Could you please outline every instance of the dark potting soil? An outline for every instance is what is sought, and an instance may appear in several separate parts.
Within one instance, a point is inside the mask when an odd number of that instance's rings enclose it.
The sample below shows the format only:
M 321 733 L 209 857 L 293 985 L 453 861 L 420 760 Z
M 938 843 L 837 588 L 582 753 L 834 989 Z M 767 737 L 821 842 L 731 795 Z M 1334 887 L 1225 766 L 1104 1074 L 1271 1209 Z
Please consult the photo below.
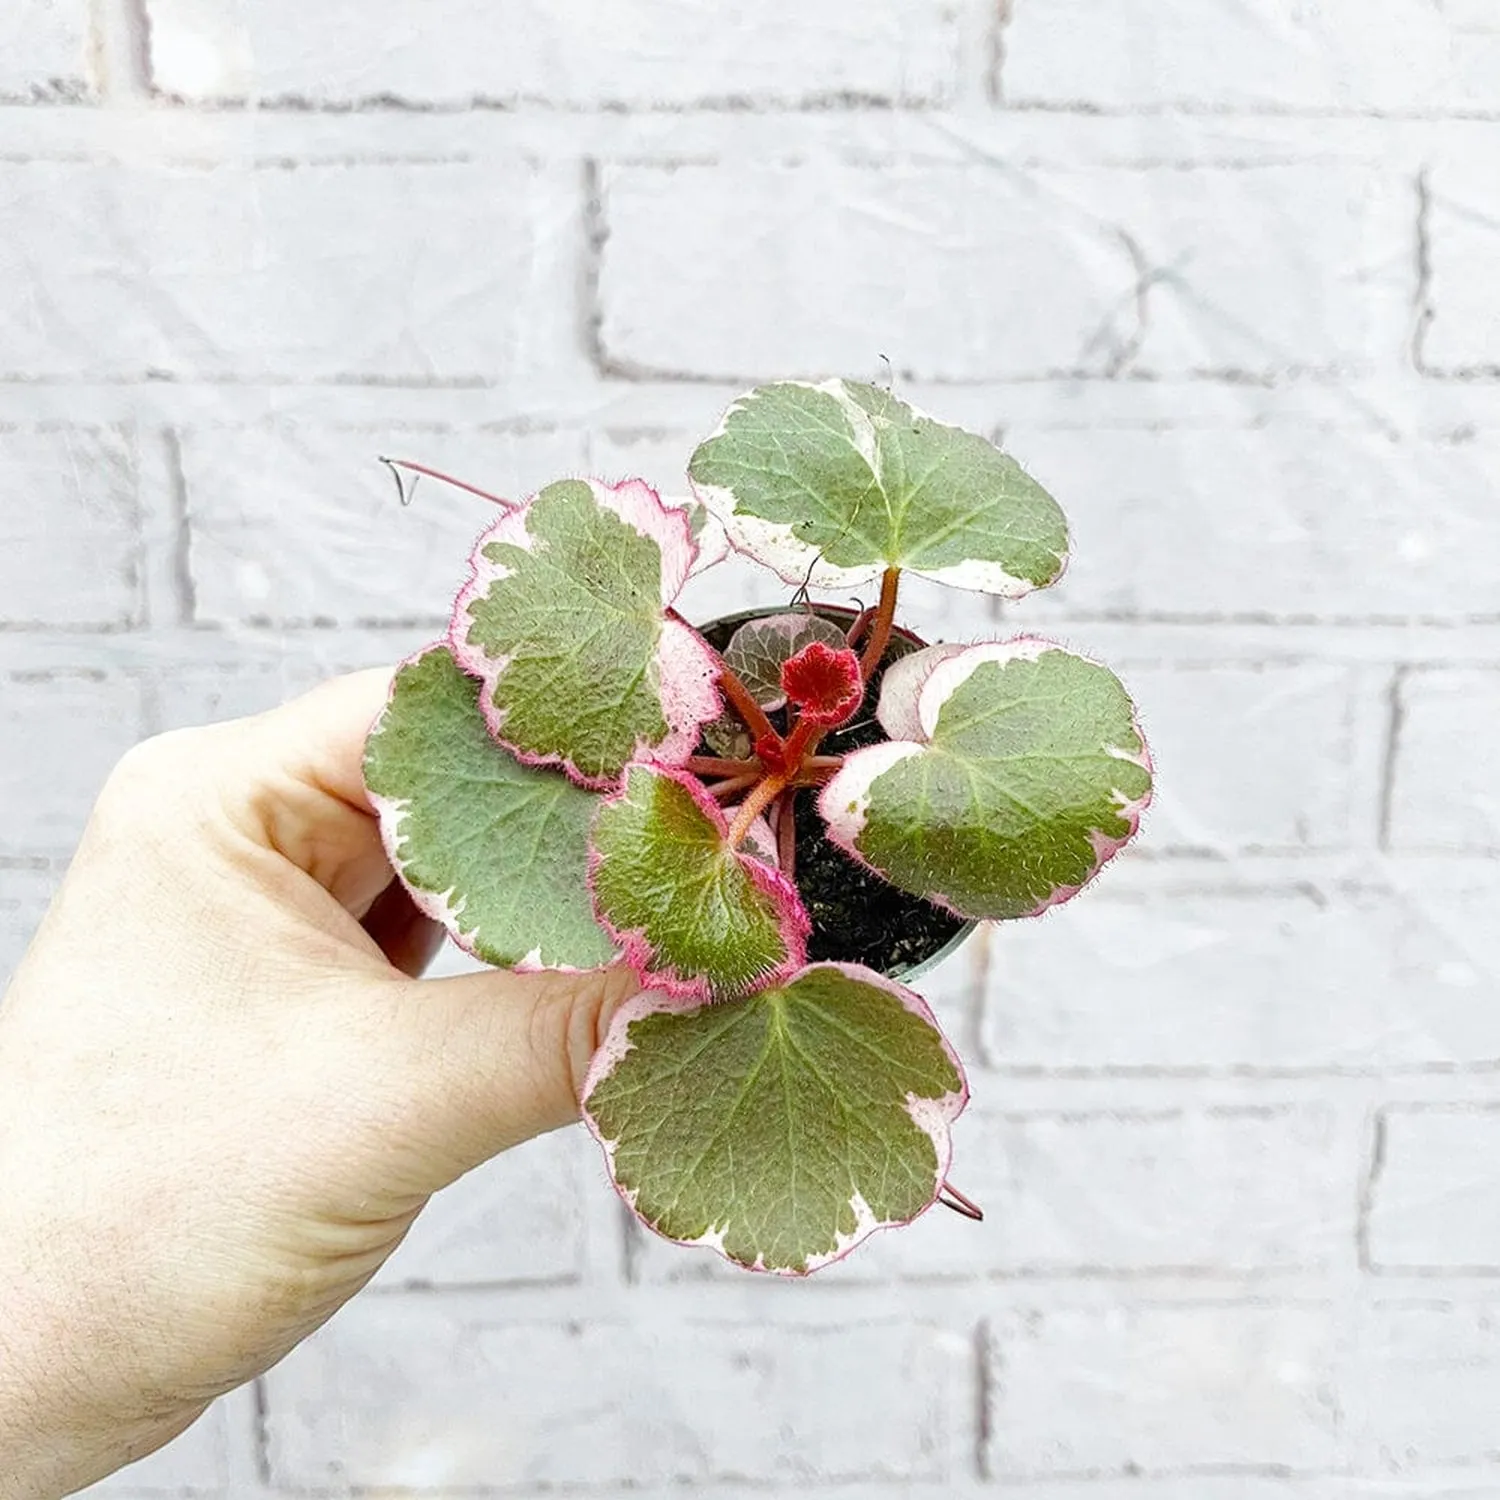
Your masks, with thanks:
M 857 962 L 884 974 L 905 970 L 937 953 L 966 923 L 921 898 L 901 891 L 872 873 L 826 837 L 813 789 L 798 791 L 795 803 L 796 855 L 795 880 L 813 926 L 807 948 L 810 961 Z M 914 640 L 893 636 L 891 647 L 871 678 L 861 709 L 848 725 L 825 736 L 819 754 L 840 754 L 888 739 L 874 715 L 885 664 L 917 647 Z M 702 634 L 721 652 L 743 618 L 736 618 L 703 628 Z M 845 627 L 853 623 L 854 611 L 821 607 L 817 612 Z M 784 713 L 770 715 L 778 730 L 784 730 Z

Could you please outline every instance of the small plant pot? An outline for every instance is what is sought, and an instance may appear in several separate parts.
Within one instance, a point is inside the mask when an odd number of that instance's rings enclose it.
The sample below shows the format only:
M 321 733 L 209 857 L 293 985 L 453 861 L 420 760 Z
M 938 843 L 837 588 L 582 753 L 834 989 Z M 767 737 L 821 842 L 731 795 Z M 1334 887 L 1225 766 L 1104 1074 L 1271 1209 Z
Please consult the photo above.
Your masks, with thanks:
M 808 945 L 809 961 L 857 962 L 904 983 L 919 977 L 953 954 L 978 924 L 950 914 L 921 898 L 899 890 L 866 868 L 826 837 L 813 790 L 804 790 L 796 799 L 796 880 L 814 927 Z M 847 727 L 828 734 L 821 748 L 836 754 L 888 739 L 874 716 L 884 665 L 928 644 L 899 626 L 894 629 L 881 665 L 872 676 L 861 710 Z M 767 607 L 739 612 L 698 627 L 705 638 L 721 652 L 737 629 L 746 622 L 788 612 L 786 608 Z M 847 630 L 858 616 L 856 610 L 838 606 L 815 606 L 816 614 Z

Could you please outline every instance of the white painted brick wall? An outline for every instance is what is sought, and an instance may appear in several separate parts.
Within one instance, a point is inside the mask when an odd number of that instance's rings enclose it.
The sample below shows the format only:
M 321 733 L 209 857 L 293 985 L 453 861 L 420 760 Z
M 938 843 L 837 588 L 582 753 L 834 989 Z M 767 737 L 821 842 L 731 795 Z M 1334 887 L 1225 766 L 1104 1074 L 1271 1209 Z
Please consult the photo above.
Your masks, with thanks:
M 881 353 L 914 378 L 962 381 L 1069 374 L 1172 374 L 1372 367 L 1401 344 L 1410 296 L 1411 187 L 1375 171 L 1335 163 L 1211 171 L 1021 171 L 998 162 L 952 168 L 876 160 L 852 166 L 839 162 L 757 166 L 623 167 L 603 178 L 602 352 L 623 370 L 702 377 L 770 376 L 790 368 L 875 370 Z M 763 267 L 772 277 L 755 300 L 736 294 Z
M 950 100 L 958 78 L 958 33 L 953 6 L 934 0 L 895 0 L 874 12 L 852 0 L 809 7 L 792 0 L 774 0 L 750 10 L 726 13 L 685 0 L 630 0 L 601 8 L 590 0 L 429 0 L 418 9 L 397 0 L 332 0 L 312 12 L 293 0 L 147 0 L 155 84 L 165 92 L 196 100 L 270 99 L 337 107 L 385 99 L 453 108 L 475 103 L 656 109 L 673 106 L 741 104 L 803 106 L 841 97 L 920 106 Z
M 1389 836 L 1393 847 L 1415 852 L 1487 852 L 1500 848 L 1500 791 L 1487 750 L 1500 736 L 1500 671 L 1460 670 L 1418 670 L 1403 679 L 1398 690 L 1401 718 L 1395 741 Z M 1474 755 L 1455 753 L 1468 746 Z
M 942 1479 L 950 1469 L 953 1429 L 966 1423 L 962 1410 L 951 1410 L 971 1357 L 964 1341 L 937 1329 L 890 1319 L 812 1326 L 678 1316 L 646 1322 L 522 1321 L 485 1301 L 421 1303 L 372 1300 L 344 1314 L 326 1336 L 290 1357 L 270 1378 L 269 1450 L 273 1477 L 295 1488 L 489 1488 L 662 1485 L 823 1478 Z
M 1017 105 L 1285 109 L 1363 113 L 1495 109 L 1500 103 L 1500 58 L 1487 31 L 1466 33 L 1465 21 L 1485 26 L 1485 0 L 1471 0 L 1460 10 L 1427 0 L 1320 0 L 1316 5 L 1281 0 L 1014 0 L 1014 20 L 1007 37 L 1006 100 Z
M 1480 274 L 1482 266 L 1493 264 L 1500 241 L 1500 167 L 1491 159 L 1475 159 L 1453 153 L 1436 160 L 1427 179 L 1428 205 L 1426 224 L 1431 281 L 1427 303 L 1430 320 L 1420 345 L 1424 364 L 1436 373 L 1500 369 L 1500 291 L 1492 278 Z M 1500 54 L 1500 34 L 1486 39 Z M 1496 76 L 1500 79 L 1500 61 L 1497 57 Z
M 1370 1188 L 1365 1231 L 1368 1263 L 1379 1271 L 1409 1270 L 1500 1274 L 1500 1111 L 1486 1106 L 1397 1106 L 1381 1113 L 1379 1154 Z
M 0 100 L 69 100 L 82 97 L 88 91 L 88 0 L 10 0 L 0 17 Z
M 79 627 L 101 630 L 144 624 L 137 453 L 133 434 L 116 428 L 39 427 L 0 431 L 0 492 L 7 498 L 5 620 L 12 625 Z
M 1205 1304 L 1178 1306 L 1145 1305 L 1013 1312 L 990 1329 L 991 1396 L 988 1447 L 990 1469 L 998 1478 L 1155 1474 L 1265 1467 L 1313 1472 L 1338 1465 L 1339 1414 L 1335 1392 L 1336 1348 L 1332 1320 L 1324 1307 L 1296 1305 L 1277 1307 Z
M 953 1179 L 989 1210 L 983 1226 L 937 1212 L 804 1285 L 759 1282 L 633 1228 L 581 1132 L 539 1140 L 441 1194 L 374 1287 L 282 1368 L 99 1492 L 117 1500 L 287 1500 L 306 1494 L 671 1496 L 863 1500 L 1492 1500 L 1500 1490 L 1495 1280 L 1500 1271 L 1500 830 L 1493 749 L 1500 723 L 1500 10 L 1491 0 L 838 0 L 724 8 L 679 1 L 12 0 L 0 14 L 0 973 L 17 962 L 112 760 L 145 732 L 261 709 L 335 671 L 400 658 L 434 635 L 488 506 L 425 480 L 406 510 L 376 455 L 415 457 L 507 495 L 580 470 L 683 490 L 686 458 L 743 378 L 836 372 L 893 382 L 923 408 L 1002 438 L 1070 512 L 1076 555 L 1059 588 L 1012 606 L 910 583 L 905 617 L 931 638 L 1039 630 L 1115 663 L 1141 702 L 1162 785 L 1139 847 L 1073 907 L 982 935 L 924 987 L 971 1065 L 974 1105 L 958 1126 Z M 743 563 L 691 583 L 682 606 L 695 619 L 787 597 Z

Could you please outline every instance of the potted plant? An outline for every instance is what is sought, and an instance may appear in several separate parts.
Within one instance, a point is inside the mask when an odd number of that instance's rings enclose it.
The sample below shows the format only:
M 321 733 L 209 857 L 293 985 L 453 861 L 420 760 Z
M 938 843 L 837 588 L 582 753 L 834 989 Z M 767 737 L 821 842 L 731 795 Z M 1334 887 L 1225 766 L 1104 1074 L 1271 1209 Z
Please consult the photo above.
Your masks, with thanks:
M 936 421 L 875 386 L 836 380 L 768 384 L 738 399 L 689 463 L 693 500 L 664 501 L 644 482 L 565 479 L 512 506 L 477 541 L 446 639 L 403 664 L 367 747 L 366 778 L 394 865 L 418 904 L 482 961 L 516 969 L 632 966 L 643 989 L 616 1014 L 584 1085 L 582 1108 L 624 1199 L 649 1227 L 676 1241 L 709 1245 L 749 1269 L 802 1275 L 842 1255 L 875 1229 L 911 1221 L 946 1187 L 951 1125 L 968 1100 L 963 1068 L 922 999 L 902 981 L 974 921 L 1031 917 L 1076 894 L 1133 835 L 1152 788 L 1149 756 L 1127 693 L 1108 669 L 1041 638 L 924 645 L 896 625 L 902 572 L 1013 599 L 1057 580 L 1067 560 L 1067 526 L 1058 505 L 1013 460 L 981 437 Z M 798 589 L 790 607 L 694 629 L 673 607 L 687 576 L 722 559 L 731 545 Z M 809 602 L 809 588 L 853 589 L 879 582 L 879 602 L 858 612 Z

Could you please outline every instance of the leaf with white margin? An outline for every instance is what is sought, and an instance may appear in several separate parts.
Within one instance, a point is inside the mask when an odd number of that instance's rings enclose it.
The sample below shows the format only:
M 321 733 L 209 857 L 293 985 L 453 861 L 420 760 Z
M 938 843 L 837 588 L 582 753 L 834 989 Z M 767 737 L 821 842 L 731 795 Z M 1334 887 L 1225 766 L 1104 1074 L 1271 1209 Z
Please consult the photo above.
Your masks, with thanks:
M 890 740 L 925 740 L 916 711 L 917 698 L 922 686 L 938 665 L 969 648 L 961 643 L 941 643 L 909 653 L 889 663 L 883 676 L 876 717 Z
M 726 816 L 698 781 L 684 773 L 637 763 L 626 769 L 620 791 L 601 802 L 594 821 L 590 875 L 596 913 L 645 982 L 677 994 L 732 995 L 783 977 L 803 964 L 810 923 L 794 886 L 767 862 L 729 846 Z
M 447 646 L 435 646 L 398 668 L 388 703 L 368 738 L 363 770 L 390 860 L 420 909 L 447 928 L 461 946 L 485 962 L 502 967 L 593 969 L 611 962 L 615 947 L 595 920 L 586 888 L 589 832 L 600 798 L 557 771 L 523 765 L 490 736 L 479 709 L 480 683 L 460 670 Z
M 781 679 L 782 666 L 806 646 L 816 641 L 834 650 L 844 649 L 846 641 L 845 632 L 828 620 L 807 612 L 792 612 L 749 620 L 737 630 L 725 649 L 724 660 L 763 709 L 773 711 L 783 706 L 786 700 Z
M 785 382 L 762 386 L 739 398 L 689 462 L 689 477 L 699 498 L 721 519 L 733 545 L 770 567 L 790 583 L 856 588 L 894 566 L 946 584 L 1015 598 L 1056 581 L 1067 562 L 1067 524 L 1056 502 L 1011 458 L 979 435 L 936 421 L 876 386 L 834 379 L 821 384 Z
M 1129 696 L 1109 669 L 1044 640 L 1022 639 L 976 645 L 914 668 L 882 694 L 881 723 L 909 731 L 910 737 L 854 751 L 820 795 L 819 806 L 833 840 L 895 885 L 965 917 L 981 919 L 1032 916 L 1076 894 L 1135 833 L 1151 794 L 1151 763 Z
M 672 1240 L 710 1246 L 741 1267 L 800 1276 L 841 1257 L 876 1229 L 907 1223 L 933 1204 L 951 1161 L 950 1127 L 968 1101 L 962 1066 L 919 995 L 858 965 L 824 963 L 807 967 L 783 985 L 703 1006 L 649 992 L 633 998 L 616 1015 L 585 1082 L 584 1117 L 606 1151 L 612 1175 L 625 1200 L 650 1228 Z
M 595 481 L 565 480 L 548 486 L 481 535 L 471 560 L 471 578 L 456 601 L 450 642 L 463 669 L 484 679 L 482 706 L 492 733 L 528 764 L 560 764 L 569 775 L 591 786 L 609 785 L 629 761 L 643 756 L 678 764 L 692 754 L 702 725 L 720 713 L 714 654 L 692 629 L 664 614 L 688 575 L 695 554 L 687 513 L 664 507 L 652 489 L 638 480 L 610 486 Z

